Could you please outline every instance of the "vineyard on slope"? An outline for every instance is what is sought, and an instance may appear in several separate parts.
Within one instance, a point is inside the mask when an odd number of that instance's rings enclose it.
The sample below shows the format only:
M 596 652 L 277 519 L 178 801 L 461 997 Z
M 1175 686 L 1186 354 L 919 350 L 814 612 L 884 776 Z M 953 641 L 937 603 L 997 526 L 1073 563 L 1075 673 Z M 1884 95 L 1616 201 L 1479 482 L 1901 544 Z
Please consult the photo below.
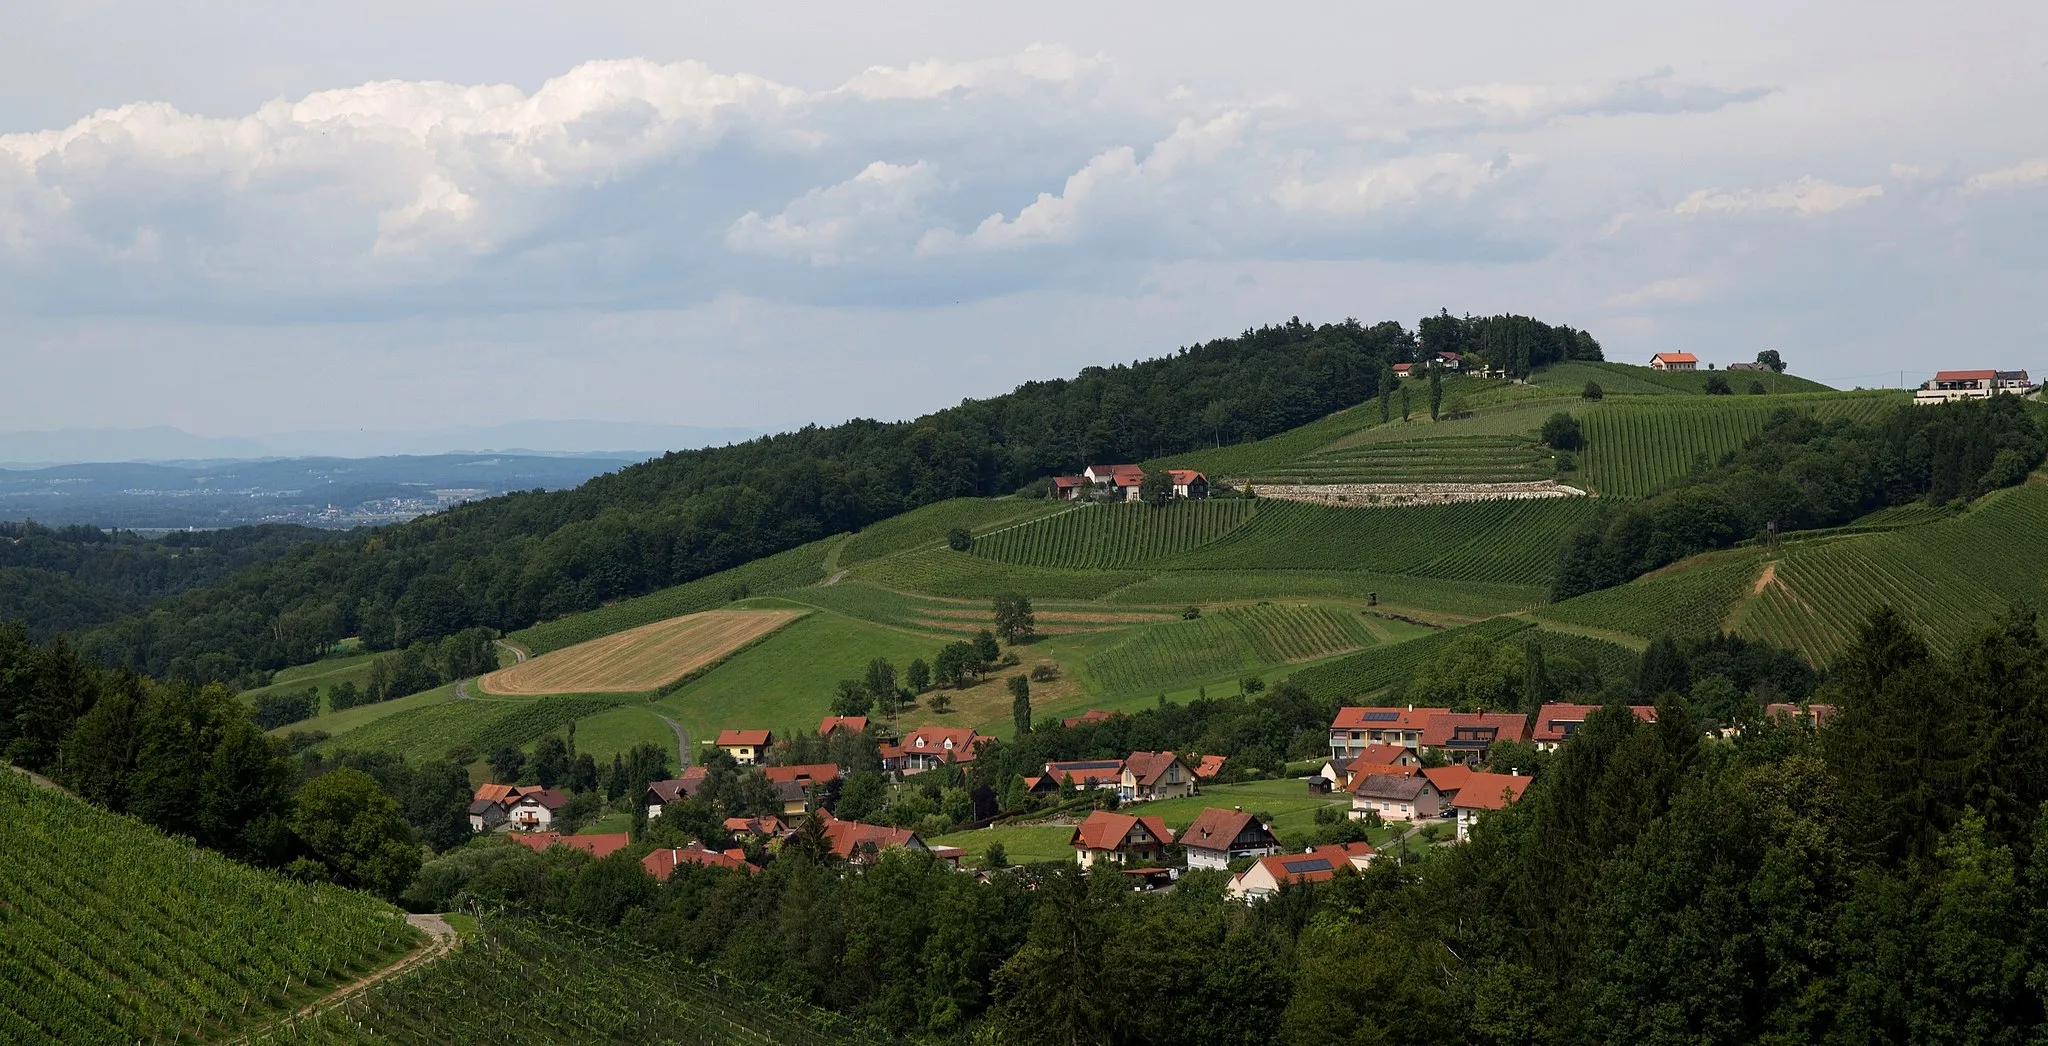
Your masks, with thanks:
M 1374 644 L 1374 638 L 1355 613 L 1324 606 L 1260 605 L 1220 609 L 1197 619 L 1150 626 L 1086 659 L 1086 673 L 1108 694 L 1126 694 L 1158 690 L 1173 684 L 1228 676 L 1247 670 L 1326 657 Z
M 0 874 L 0 1040 L 10 1043 L 165 1042 L 218 1037 L 304 1005 L 328 988 L 387 965 L 422 941 L 393 908 L 370 897 L 333 887 L 301 884 L 230 861 L 132 821 L 36 786 L 12 771 L 0 770 L 0 809 L 5 809 L 9 842 Z
M 1515 618 L 1496 618 L 1473 625 L 1389 646 L 1368 649 L 1355 654 L 1309 666 L 1288 677 L 1316 700 L 1347 702 L 1360 701 L 1388 688 L 1405 684 L 1413 675 L 1416 668 L 1461 634 L 1476 634 L 1497 643 L 1535 627 L 1533 623 Z
M 1760 568 L 1755 556 L 1746 554 L 1735 561 L 1681 568 L 1640 578 L 1627 584 L 1593 592 L 1536 610 L 1539 619 L 1596 628 L 1610 629 L 1649 639 L 1667 635 L 1677 638 L 1700 638 L 1716 634 L 1735 605 L 1750 592 Z
M 1256 517 L 1207 547 L 1171 561 L 1175 569 L 1272 570 L 1285 569 L 1368 570 L 1383 573 L 1515 585 L 1546 585 L 1564 539 L 1597 510 L 1588 498 L 1559 498 L 1538 500 L 1505 500 L 1447 505 L 1373 509 L 1353 509 L 1289 502 L 1263 502 Z
M 1991 494 L 1965 515 L 1895 531 L 1787 547 L 1773 579 L 1743 612 L 1739 633 L 1794 648 L 1814 663 L 1823 665 L 1851 643 L 1866 615 L 1882 604 L 1895 607 L 1937 646 L 1955 645 L 2016 602 L 2048 603 L 2048 485 L 2037 482 Z
M 1585 446 L 1577 458 L 1579 476 L 1605 497 L 1640 498 L 1656 493 L 1700 465 L 1711 464 L 1762 430 L 1772 414 L 1781 409 L 1811 412 L 1824 419 L 1843 418 L 1869 422 L 1905 402 L 1897 392 L 1819 394 L 1815 395 L 1660 397 L 1598 403 L 1573 410 L 1584 428 Z
M 1259 509 L 1260 503 L 1248 499 L 1179 501 L 1159 506 L 1136 503 L 1112 503 L 1089 506 L 983 537 L 974 543 L 973 554 L 988 559 L 1021 565 L 1073 569 L 1115 569 L 1132 567 L 1206 545 L 1246 523 Z
M 1427 437 L 1359 443 L 1326 449 L 1260 473 L 1258 481 L 1270 483 L 1487 483 L 1524 482 L 1553 478 L 1549 452 L 1532 437 L 1508 434 L 1482 434 Z
M 901 552 L 922 548 L 935 549 L 944 545 L 952 528 L 964 528 L 975 534 L 1012 527 L 1036 518 L 1070 509 L 1072 505 L 1048 499 L 1002 498 L 998 499 L 960 498 L 929 505 L 873 524 L 854 534 L 840 551 L 839 565 L 848 567 Z
M 491 915 L 481 920 L 482 932 L 445 959 L 396 976 L 314 1019 L 281 1025 L 253 1041 L 264 1046 L 412 1043 L 431 1044 L 489 1043 L 498 1046 L 584 1042 L 674 1043 L 684 1046 L 752 1046 L 759 1043 L 798 1046 L 883 1042 L 841 1017 L 786 999 L 763 999 L 760 989 L 737 985 L 712 972 L 636 944 L 558 921 L 518 915 Z

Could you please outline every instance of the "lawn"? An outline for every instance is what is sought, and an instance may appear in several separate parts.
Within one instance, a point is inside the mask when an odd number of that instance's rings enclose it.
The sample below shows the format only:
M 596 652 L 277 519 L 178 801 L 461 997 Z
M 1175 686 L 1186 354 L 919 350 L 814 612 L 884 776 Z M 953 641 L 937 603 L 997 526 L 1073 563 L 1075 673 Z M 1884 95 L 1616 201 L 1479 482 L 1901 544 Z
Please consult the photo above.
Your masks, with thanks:
M 981 864 L 989 846 L 1001 842 L 1011 865 L 1053 861 L 1073 861 L 1074 851 L 1069 844 L 1074 830 L 1074 825 L 1023 825 L 1018 826 L 998 826 L 984 829 L 960 832 L 926 840 L 929 845 L 958 847 L 966 852 L 966 861 L 977 865 Z
M 372 652 L 329 657 L 309 664 L 290 667 L 277 672 L 268 686 L 243 692 L 244 699 L 252 703 L 260 696 L 282 693 L 296 693 L 313 686 L 321 691 L 323 709 L 325 692 L 335 685 L 344 682 L 353 682 L 360 688 L 366 681 L 372 663 L 381 655 Z
M 593 820 L 578 831 L 576 835 L 586 835 L 629 832 L 634 818 L 631 812 L 616 812 L 603 815 Z
M 580 719 L 576 724 L 575 746 L 578 753 L 589 753 L 601 767 L 608 766 L 613 755 L 625 753 L 641 742 L 653 744 L 669 754 L 671 767 L 675 761 L 676 739 L 672 730 L 659 716 L 656 711 L 645 705 L 629 704 Z

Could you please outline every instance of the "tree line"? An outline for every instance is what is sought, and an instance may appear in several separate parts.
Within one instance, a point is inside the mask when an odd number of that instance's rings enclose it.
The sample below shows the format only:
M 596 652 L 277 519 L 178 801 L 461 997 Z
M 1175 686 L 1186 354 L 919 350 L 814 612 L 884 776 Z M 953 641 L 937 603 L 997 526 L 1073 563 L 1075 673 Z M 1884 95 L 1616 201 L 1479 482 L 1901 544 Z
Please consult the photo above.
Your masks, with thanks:
M 174 596 L 145 613 L 93 630 L 79 641 L 93 660 L 164 678 L 206 681 L 303 662 L 352 634 L 373 650 L 400 649 L 476 626 L 506 631 L 693 579 L 946 498 L 1003 494 L 1095 461 L 1129 461 L 1270 436 L 1373 397 L 1389 364 L 1414 359 L 1417 338 L 1398 322 L 1307 324 L 1296 319 L 1125 365 L 1086 368 L 1072 379 L 1040 381 L 901 423 L 856 420 L 832 427 L 813 426 L 728 447 L 674 452 L 565 491 L 515 493 L 319 546 L 306 546 L 215 586 Z M 1572 352 L 1597 355 L 1597 343 L 1577 332 Z

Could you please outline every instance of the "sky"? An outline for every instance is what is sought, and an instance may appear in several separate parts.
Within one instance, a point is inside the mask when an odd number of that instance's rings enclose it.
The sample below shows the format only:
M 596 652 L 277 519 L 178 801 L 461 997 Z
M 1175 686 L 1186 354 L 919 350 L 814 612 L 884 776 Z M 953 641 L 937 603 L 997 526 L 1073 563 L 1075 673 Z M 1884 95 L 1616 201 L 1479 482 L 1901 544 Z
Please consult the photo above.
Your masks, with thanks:
M 1753 2 L 1150 3 L 554 3 L 160 4 L 73 0 L 12 12 L 0 49 L 0 366 L 0 430 L 172 426 L 209 437 L 336 429 L 403 430 L 562 418 L 769 429 L 855 417 L 903 418 L 1084 367 L 1152 356 L 1264 323 L 1516 312 L 1592 330 L 1613 360 L 1683 349 L 1723 365 L 1778 348 L 1795 372 L 1842 386 L 1896 385 L 1948 366 L 2048 367 L 2048 4 L 2033 3 Z

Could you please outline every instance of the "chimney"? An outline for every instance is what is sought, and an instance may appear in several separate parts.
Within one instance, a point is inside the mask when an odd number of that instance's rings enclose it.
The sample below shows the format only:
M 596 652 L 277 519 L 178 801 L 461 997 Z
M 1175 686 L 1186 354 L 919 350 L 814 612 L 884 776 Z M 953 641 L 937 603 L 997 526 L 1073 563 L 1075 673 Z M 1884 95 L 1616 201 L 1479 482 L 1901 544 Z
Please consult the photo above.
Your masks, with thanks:
M 1407 710 L 1411 713 L 1414 711 L 1414 706 L 1412 702 L 1408 704 Z
M 1519 767 L 1511 767 L 1511 777 L 1519 777 Z
M 1233 812 L 1242 812 L 1241 804 L 1233 807 Z

